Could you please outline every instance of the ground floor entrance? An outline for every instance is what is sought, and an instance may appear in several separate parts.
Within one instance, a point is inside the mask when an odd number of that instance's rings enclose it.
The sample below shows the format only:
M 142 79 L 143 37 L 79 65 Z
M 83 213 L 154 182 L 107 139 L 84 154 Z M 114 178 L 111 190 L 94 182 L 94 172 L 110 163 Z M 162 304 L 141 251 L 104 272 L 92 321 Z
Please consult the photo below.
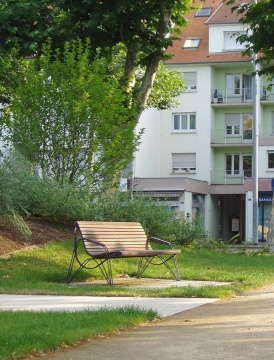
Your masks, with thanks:
M 217 217 L 218 238 L 222 239 L 226 242 L 240 243 L 244 241 L 249 241 L 252 239 L 247 239 L 247 233 L 251 232 L 245 227 L 253 225 L 249 218 L 253 211 L 252 207 L 253 205 L 247 194 L 231 194 L 225 195 L 213 195 L 212 197 L 213 203 L 216 209 Z M 271 218 L 272 200 L 272 191 L 264 192 L 260 191 L 258 195 L 258 241 L 263 242 L 267 241 L 268 237 L 269 226 Z

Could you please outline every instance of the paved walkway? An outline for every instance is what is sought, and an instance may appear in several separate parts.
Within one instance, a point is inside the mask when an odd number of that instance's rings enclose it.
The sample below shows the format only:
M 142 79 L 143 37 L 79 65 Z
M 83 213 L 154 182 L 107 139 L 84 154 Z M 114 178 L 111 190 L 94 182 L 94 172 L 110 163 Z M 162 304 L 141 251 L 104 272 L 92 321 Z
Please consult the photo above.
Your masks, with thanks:
M 169 316 L 205 304 L 216 301 L 218 299 L 213 299 L 195 298 L 191 299 L 179 298 L 162 298 L 118 297 L 103 297 L 81 296 L 68 296 L 16 295 L 0 295 L 0 311 L 7 310 L 21 311 L 25 310 L 36 311 L 71 311 L 92 309 L 90 310 L 98 309 L 103 307 L 112 308 L 131 306 L 135 306 L 144 309 L 152 309 L 158 312 L 161 317 Z
M 48 354 L 42 359 L 63 360 L 134 360 L 138 359 L 147 360 L 248 360 L 273 360 L 274 348 L 274 285 L 255 292 L 227 300 L 214 302 L 190 309 L 165 318 L 159 321 L 105 338 L 93 340 L 85 344 L 72 349 L 62 350 L 58 352 Z
M 25 310 L 36 311 L 73 311 L 87 309 L 98 309 L 104 307 L 113 308 L 129 306 L 135 306 L 144 309 L 152 309 L 158 312 L 161 317 L 169 316 L 201 305 L 216 301 L 217 299 L 193 298 L 189 299 L 185 298 L 153 298 L 131 297 L 113 297 L 91 296 L 54 296 L 32 295 L 0 295 L 0 311 L 7 310 L 21 311 Z M 173 280 L 151 279 L 140 279 L 123 278 L 115 280 L 115 286 L 125 286 L 135 289 L 148 288 L 187 287 L 187 286 L 198 287 L 211 285 L 216 286 L 228 285 L 229 283 L 216 282 L 212 281 L 188 281 L 184 280 L 178 281 Z M 70 286 L 82 286 L 82 283 L 74 283 Z M 103 286 L 107 286 L 104 281 Z
M 158 321 L 104 338 L 96 339 L 82 345 L 46 354 L 42 359 L 65 360 L 124 360 L 134 360 L 138 359 L 147 360 L 159 360 L 163 359 L 174 360 L 244 360 L 249 359 L 272 360 L 274 352 L 274 284 L 262 289 L 226 300 L 217 300 L 206 303 L 200 303 L 195 306 L 166 317 Z M 196 299 L 188 299 L 189 302 L 198 300 Z M 153 304 L 157 299 L 151 299 Z M 169 303 L 176 308 L 176 304 Z M 8 304 L 12 305 L 11 298 Z M 180 301 L 185 299 L 172 299 Z M 1 294 L 0 303 L 3 299 Z M 161 299 L 168 301 L 170 299 Z

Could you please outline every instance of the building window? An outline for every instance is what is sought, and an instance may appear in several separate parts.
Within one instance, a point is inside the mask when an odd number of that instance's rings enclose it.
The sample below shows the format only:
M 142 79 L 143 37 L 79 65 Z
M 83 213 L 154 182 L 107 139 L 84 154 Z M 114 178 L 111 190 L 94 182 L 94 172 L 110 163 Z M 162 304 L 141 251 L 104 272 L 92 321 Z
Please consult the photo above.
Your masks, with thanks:
M 236 135 L 240 135 L 240 114 L 225 114 L 226 130 L 226 135 L 232 135 L 230 136 Z
M 241 74 L 237 73 L 235 74 L 227 74 L 226 77 L 226 91 L 228 96 L 233 96 L 242 94 L 241 93 L 242 82 L 241 79 Z
M 252 155 L 247 154 L 244 154 L 243 157 L 243 167 L 244 177 L 247 178 L 252 178 Z
M 242 114 L 238 113 L 227 113 L 225 115 L 226 135 L 229 136 L 242 136 L 243 140 L 251 140 L 252 138 L 252 114 L 246 113 Z
M 234 31 L 224 31 L 224 50 L 240 50 L 244 49 L 245 45 L 244 43 L 241 44 L 237 39 L 240 35 L 244 34 L 244 31 L 232 32 Z
M 197 90 L 197 73 L 195 72 L 186 72 L 184 73 L 185 91 L 188 92 L 192 92 Z
M 226 175 L 239 175 L 240 173 L 240 155 L 238 154 L 227 154 L 226 157 Z
M 204 7 L 198 10 L 197 11 L 195 14 L 195 17 L 209 17 L 212 11 L 212 8 L 210 7 Z
M 177 114 L 173 114 L 173 131 L 194 131 L 196 128 L 196 114 L 194 113 L 175 113 Z
M 186 38 L 183 47 L 186 48 L 198 48 L 200 42 L 200 38 Z
M 268 169 L 274 170 L 274 151 L 268 151 Z
M 196 154 L 194 153 L 173 153 L 172 156 L 172 168 L 173 172 L 195 172 L 196 170 Z
M 231 97 L 241 97 L 241 101 L 246 102 L 250 102 L 252 99 L 253 86 L 252 83 L 252 76 L 244 74 L 238 73 L 234 73 L 236 74 L 226 74 L 226 96 Z
M 226 175 L 231 176 L 237 176 L 242 175 L 247 178 L 253 177 L 252 176 L 252 155 L 250 154 L 226 154 Z

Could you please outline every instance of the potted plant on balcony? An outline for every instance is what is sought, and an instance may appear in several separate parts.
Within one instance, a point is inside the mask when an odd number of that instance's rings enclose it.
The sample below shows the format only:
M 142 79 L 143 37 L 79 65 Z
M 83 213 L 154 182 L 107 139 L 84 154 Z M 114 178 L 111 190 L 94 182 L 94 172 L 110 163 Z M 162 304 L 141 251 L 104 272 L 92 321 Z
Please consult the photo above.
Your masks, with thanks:
M 223 103 L 223 97 L 221 93 L 218 93 L 218 103 Z
M 216 88 L 213 95 L 213 103 L 218 103 L 218 92 Z

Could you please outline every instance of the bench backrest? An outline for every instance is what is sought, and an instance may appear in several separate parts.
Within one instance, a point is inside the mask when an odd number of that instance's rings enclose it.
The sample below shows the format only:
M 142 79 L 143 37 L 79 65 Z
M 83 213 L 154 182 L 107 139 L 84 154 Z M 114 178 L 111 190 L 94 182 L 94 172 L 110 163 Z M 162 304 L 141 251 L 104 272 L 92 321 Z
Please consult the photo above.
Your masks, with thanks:
M 136 222 L 109 222 L 87 221 L 79 221 L 75 223 L 75 230 L 80 232 L 81 236 L 84 240 L 84 244 L 86 249 L 90 254 L 94 255 L 102 253 L 102 247 L 97 246 L 92 243 L 85 240 L 86 239 L 94 240 L 103 244 L 107 247 L 109 251 L 136 250 L 144 250 L 151 249 L 150 245 L 147 242 L 147 236 L 141 224 Z

